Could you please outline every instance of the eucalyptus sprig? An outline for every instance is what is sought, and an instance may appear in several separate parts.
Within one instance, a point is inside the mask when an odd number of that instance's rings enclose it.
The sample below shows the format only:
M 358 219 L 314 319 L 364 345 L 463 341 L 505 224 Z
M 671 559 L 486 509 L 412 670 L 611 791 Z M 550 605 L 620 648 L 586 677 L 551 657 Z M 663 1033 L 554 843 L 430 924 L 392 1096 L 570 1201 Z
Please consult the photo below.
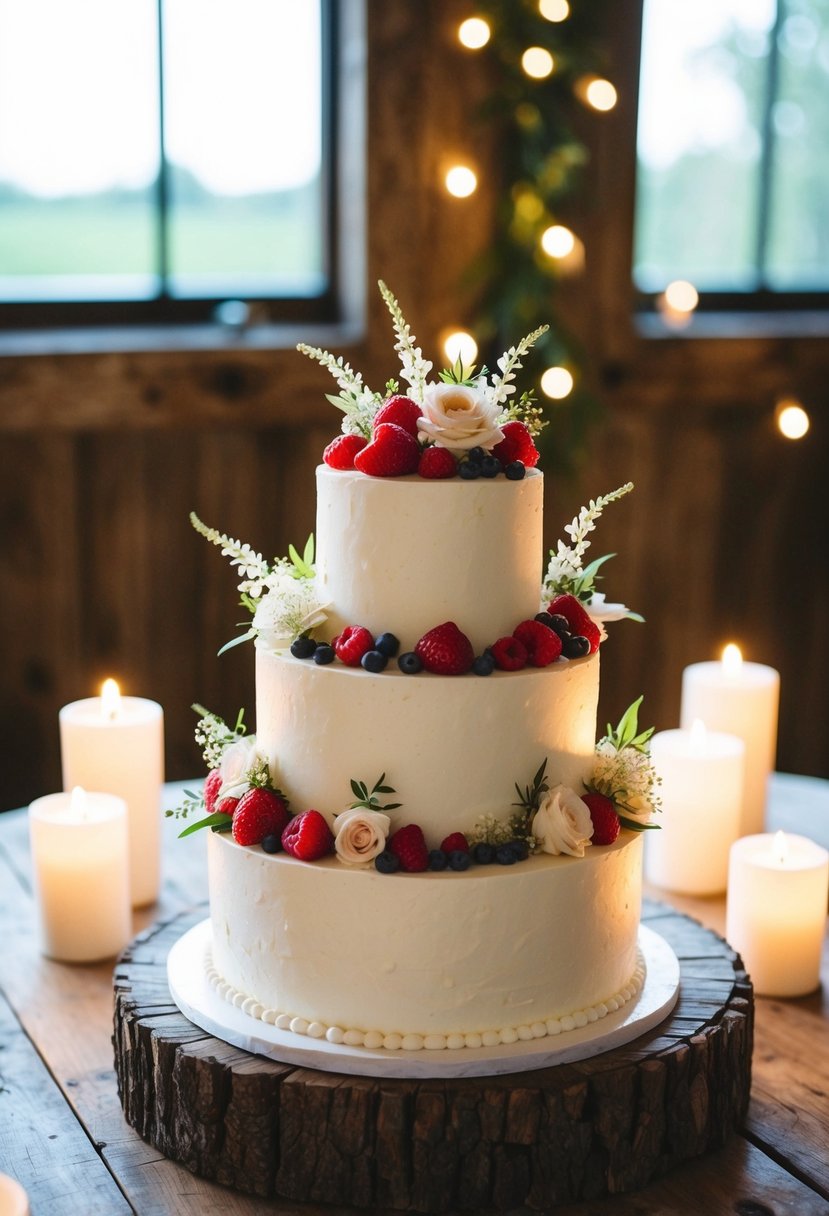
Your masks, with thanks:
M 385 773 L 382 773 L 370 791 L 365 783 L 351 779 L 350 783 L 352 791 L 356 799 L 351 805 L 351 810 L 361 807 L 373 811 L 388 811 L 397 809 L 404 804 L 398 802 L 381 804 L 378 795 L 397 793 L 394 788 L 385 784 Z

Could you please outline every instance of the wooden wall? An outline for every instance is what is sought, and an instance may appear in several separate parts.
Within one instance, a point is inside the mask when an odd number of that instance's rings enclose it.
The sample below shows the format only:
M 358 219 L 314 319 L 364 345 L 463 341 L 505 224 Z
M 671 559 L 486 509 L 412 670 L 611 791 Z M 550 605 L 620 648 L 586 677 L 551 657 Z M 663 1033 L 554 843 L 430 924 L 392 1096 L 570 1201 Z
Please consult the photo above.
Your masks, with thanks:
M 168 774 L 175 779 L 201 772 L 189 705 L 196 699 L 231 717 L 242 704 L 253 713 L 252 650 L 244 646 L 215 658 L 239 620 L 233 574 L 225 560 L 189 529 L 189 510 L 271 555 L 304 538 L 313 526 L 313 468 L 339 421 L 323 397 L 328 376 L 292 350 L 224 340 L 220 349 L 0 355 L 0 644 L 2 648 L 0 810 L 60 787 L 57 709 L 72 699 L 95 693 L 106 674 L 118 677 L 125 692 L 156 698 L 165 708 Z M 591 188 L 574 223 L 587 239 L 588 273 L 562 297 L 568 321 L 585 339 L 605 415 L 584 465 L 572 481 L 548 481 L 547 526 L 550 545 L 585 499 L 631 478 L 636 493 L 607 511 L 594 551 L 619 553 L 608 567 L 607 590 L 645 613 L 647 625 L 617 624 L 603 658 L 602 724 L 644 691 L 647 718 L 662 728 L 677 724 L 680 670 L 734 637 L 751 657 L 780 667 L 783 679 L 780 768 L 828 776 L 827 570 L 822 477 L 827 467 L 825 343 L 812 338 L 642 339 L 631 325 L 629 275 L 637 3 L 623 0 L 610 31 L 623 102 L 615 113 L 585 124 L 594 149 Z M 348 347 L 348 357 L 379 385 L 394 371 L 389 322 L 372 286 L 381 274 L 398 294 L 424 347 L 434 351 L 440 327 L 465 318 L 458 275 L 491 230 L 493 201 L 485 169 L 498 152 L 469 118 L 486 84 L 473 58 L 459 60 L 453 30 L 465 4 L 398 0 L 392 5 L 369 4 L 368 323 L 366 337 Z M 774 394 L 799 389 L 813 407 L 813 432 L 799 445 L 777 438 L 770 421 Z M 480 192 L 467 202 L 448 199 L 438 184 L 447 152 L 472 154 L 484 170 Z

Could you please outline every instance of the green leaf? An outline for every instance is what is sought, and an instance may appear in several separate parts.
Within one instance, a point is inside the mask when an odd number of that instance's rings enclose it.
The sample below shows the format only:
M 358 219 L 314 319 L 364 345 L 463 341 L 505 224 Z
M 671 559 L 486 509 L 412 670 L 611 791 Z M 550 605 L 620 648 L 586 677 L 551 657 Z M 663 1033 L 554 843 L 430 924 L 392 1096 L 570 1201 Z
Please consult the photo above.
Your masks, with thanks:
M 288 550 L 289 556 L 292 563 L 302 579 L 303 578 L 312 578 L 314 575 L 314 570 L 299 554 L 294 546 L 290 544 Z
M 223 645 L 217 653 L 220 656 L 236 646 L 256 637 L 255 631 L 251 629 L 245 633 L 230 641 Z
M 654 823 L 643 823 L 630 819 L 619 813 L 619 819 L 623 826 L 633 831 L 640 832 L 650 830 L 660 830 L 661 825 Z
M 221 830 L 228 830 L 232 825 L 232 816 L 221 812 L 214 812 L 214 813 L 190 825 L 179 833 L 179 838 L 183 838 L 190 835 L 199 830 L 207 827 L 214 828 Z
M 315 542 L 314 535 L 312 532 L 308 538 L 303 553 L 303 561 L 310 566 L 313 565 L 315 553 Z
M 401 808 L 400 807 L 404 804 L 400 803 L 392 803 L 386 804 L 382 807 L 378 808 L 384 811 L 388 811 Z
M 364 786 L 351 778 L 350 783 L 351 789 L 357 799 L 361 799 L 365 797 L 367 792 Z

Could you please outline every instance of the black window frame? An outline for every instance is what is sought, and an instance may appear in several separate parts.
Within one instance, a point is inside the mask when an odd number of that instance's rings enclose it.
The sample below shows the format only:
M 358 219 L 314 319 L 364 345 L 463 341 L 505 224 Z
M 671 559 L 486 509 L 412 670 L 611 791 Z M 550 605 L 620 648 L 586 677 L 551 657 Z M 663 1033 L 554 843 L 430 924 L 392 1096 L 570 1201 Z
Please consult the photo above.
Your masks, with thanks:
M 244 292 L 214 296 L 176 298 L 167 291 L 168 262 L 166 220 L 170 202 L 164 132 L 164 72 L 159 70 L 160 167 L 155 185 L 156 201 L 155 214 L 157 225 L 156 252 L 162 291 L 150 300 L 112 300 L 0 301 L 0 331 L 58 331 L 111 328 L 200 326 L 221 323 L 220 306 L 230 300 L 241 300 L 250 306 L 251 320 L 267 325 L 334 323 L 341 319 L 341 298 L 339 233 L 340 157 L 338 130 L 338 99 L 342 80 L 338 51 L 342 26 L 341 4 L 349 0 L 321 0 L 322 155 L 321 178 L 323 198 L 323 268 L 326 287 L 321 294 L 305 296 L 245 296 Z M 156 0 L 157 42 L 160 66 L 163 61 L 163 0 Z
M 829 314 L 829 289 L 778 290 L 769 286 L 765 275 L 767 260 L 776 141 L 772 114 L 779 92 L 780 33 L 789 9 L 789 0 L 776 0 L 775 18 L 770 33 L 770 51 L 766 65 L 766 77 L 761 125 L 762 143 L 758 190 L 754 199 L 757 217 L 755 247 L 756 286 L 752 288 L 723 290 L 707 289 L 696 285 L 699 299 L 693 315 L 742 314 L 756 315 L 791 314 Z M 647 325 L 654 320 L 661 326 L 658 316 L 662 291 L 643 291 L 632 277 L 636 315 Z M 637 75 L 637 89 L 641 80 L 641 70 Z

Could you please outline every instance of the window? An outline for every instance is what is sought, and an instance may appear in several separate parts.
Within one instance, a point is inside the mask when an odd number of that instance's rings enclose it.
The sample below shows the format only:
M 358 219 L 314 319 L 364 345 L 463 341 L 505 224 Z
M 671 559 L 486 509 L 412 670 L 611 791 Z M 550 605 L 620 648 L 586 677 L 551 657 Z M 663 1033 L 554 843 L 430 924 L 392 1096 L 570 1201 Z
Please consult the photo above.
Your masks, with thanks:
M 648 300 L 674 280 L 687 280 L 699 291 L 700 306 L 736 308 L 826 305 L 829 300 L 829 62 L 829 0 L 695 0 L 645 0 L 639 106 L 637 198 L 634 267 L 635 284 Z
M 329 317 L 334 294 L 333 205 L 335 186 L 332 112 L 335 0 L 72 0 L 0 0 L 0 321 L 12 327 L 54 324 L 242 319 L 248 309 L 266 319 Z

